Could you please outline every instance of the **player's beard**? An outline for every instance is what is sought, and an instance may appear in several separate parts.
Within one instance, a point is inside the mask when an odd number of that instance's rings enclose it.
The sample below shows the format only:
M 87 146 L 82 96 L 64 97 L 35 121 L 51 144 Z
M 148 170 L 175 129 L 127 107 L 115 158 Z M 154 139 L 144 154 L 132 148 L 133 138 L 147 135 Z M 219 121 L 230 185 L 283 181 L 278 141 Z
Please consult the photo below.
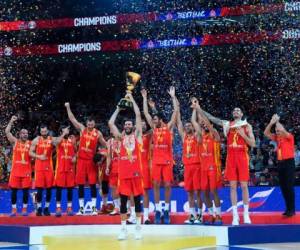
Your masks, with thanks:
M 65 134 L 64 139 L 68 139 L 68 135 L 66 135 Z
M 133 130 L 134 129 L 129 128 L 131 129 L 125 129 L 125 134 L 128 135 L 132 134 Z

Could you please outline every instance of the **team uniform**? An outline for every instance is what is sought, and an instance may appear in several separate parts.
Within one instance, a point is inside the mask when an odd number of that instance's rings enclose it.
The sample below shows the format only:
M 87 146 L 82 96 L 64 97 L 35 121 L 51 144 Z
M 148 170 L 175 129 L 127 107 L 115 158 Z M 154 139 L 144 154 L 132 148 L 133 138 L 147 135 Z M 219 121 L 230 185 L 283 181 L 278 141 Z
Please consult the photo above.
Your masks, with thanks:
M 21 189 L 30 188 L 32 184 L 31 174 L 32 172 L 31 159 L 29 155 L 30 145 L 31 147 L 31 143 L 28 139 L 26 142 L 21 142 L 19 139 L 15 144 L 13 149 L 12 166 L 11 172 L 9 180 L 9 186 L 10 188 Z
M 120 195 L 124 195 L 130 197 L 131 195 L 136 196 L 143 194 L 144 190 L 142 183 L 141 155 L 141 147 L 136 138 L 134 134 L 129 136 L 124 136 L 121 141 L 118 173 L 118 191 Z
M 150 149 L 151 145 L 151 141 L 152 135 L 150 134 L 144 134 L 142 138 L 143 139 L 143 143 L 141 151 L 141 161 L 142 167 L 143 185 L 144 189 L 150 189 L 152 188 L 151 171 L 151 151 Z
M 238 133 L 236 128 L 230 128 L 227 137 L 227 156 L 226 161 L 225 178 L 229 181 L 237 181 L 248 182 L 249 178 L 249 161 L 248 146 L 246 142 Z M 246 135 L 248 135 L 247 129 L 245 125 L 240 128 L 244 129 Z M 230 122 L 230 127 L 235 123 Z
M 221 187 L 222 186 L 221 173 L 220 147 L 220 143 L 214 139 L 211 133 L 203 133 L 202 138 L 202 143 L 200 144 L 201 164 L 201 189 L 204 190 L 214 190 Z
M 56 168 L 55 179 L 55 185 L 59 187 L 65 188 L 74 187 L 75 185 L 75 163 L 71 162 L 76 155 L 76 151 L 74 143 L 71 139 L 63 139 L 57 146 L 56 152 L 57 152 Z
M 98 141 L 100 136 L 100 132 L 96 129 L 95 128 L 90 131 L 86 128 L 82 131 L 80 138 L 79 144 L 78 155 L 76 170 L 76 184 L 80 185 L 84 185 L 87 179 L 90 185 L 93 185 L 97 183 L 98 170 L 96 165 L 93 160 L 93 158 L 96 152 L 97 146 Z
M 165 124 L 162 128 L 155 128 L 153 132 L 153 147 L 152 170 L 152 179 L 158 182 L 162 181 L 167 182 L 173 182 L 173 152 L 172 141 L 173 143 L 172 133 Z
M 36 148 L 36 154 L 39 155 L 44 155 L 48 158 L 45 160 L 41 160 L 37 158 L 36 157 L 35 164 L 35 187 L 38 188 L 49 188 L 53 186 L 54 178 L 54 174 L 52 157 L 53 145 L 53 140 L 51 136 L 44 138 L 40 136 L 37 143 Z
M 201 167 L 200 160 L 199 147 L 199 143 L 196 137 L 193 133 L 193 135 L 184 135 L 183 146 L 182 159 L 184 166 L 184 187 L 186 191 L 193 191 L 200 190 L 201 176 Z

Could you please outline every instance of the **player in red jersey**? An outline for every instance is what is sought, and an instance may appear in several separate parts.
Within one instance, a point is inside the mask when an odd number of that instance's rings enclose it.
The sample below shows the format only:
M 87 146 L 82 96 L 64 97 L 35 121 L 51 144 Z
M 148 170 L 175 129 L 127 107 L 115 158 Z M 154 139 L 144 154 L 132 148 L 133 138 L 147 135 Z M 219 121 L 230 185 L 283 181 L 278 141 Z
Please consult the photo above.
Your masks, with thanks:
M 56 147 L 56 165 L 55 176 L 54 180 L 56 187 L 56 201 L 57 205 L 56 212 L 56 217 L 60 217 L 62 214 L 61 207 L 62 189 L 65 188 L 67 189 L 67 215 L 72 216 L 73 214 L 72 205 L 73 189 L 75 185 L 75 174 L 76 152 L 76 140 L 74 136 L 70 134 L 65 134 L 64 138 L 61 141 Z M 61 134 L 65 126 L 63 126 L 60 130 Z
M 40 125 L 40 136 L 37 136 L 32 142 L 29 153 L 31 157 L 35 158 L 35 186 L 37 190 L 37 211 L 36 215 L 41 217 L 42 213 L 46 216 L 50 215 L 49 207 L 51 198 L 51 191 L 54 184 L 54 172 L 52 159 L 53 147 L 59 144 L 64 137 L 66 135 L 70 132 L 68 127 L 64 128 L 62 133 L 59 137 L 55 137 L 49 136 L 49 132 L 46 125 Z M 45 188 L 46 190 L 46 203 L 43 211 L 42 209 L 42 195 Z
M 218 190 L 222 185 L 221 170 L 220 147 L 220 136 L 217 130 L 213 128 L 212 124 L 209 121 L 202 113 L 197 98 L 192 99 L 193 104 L 192 104 L 197 111 L 198 115 L 198 119 L 202 125 L 202 140 L 200 145 L 201 165 L 201 190 L 203 190 L 205 195 L 205 201 L 209 214 L 209 220 L 206 221 L 205 224 L 213 224 L 220 225 L 222 224 L 221 211 L 221 206 L 220 199 L 218 194 Z M 210 195 L 212 193 L 216 211 L 216 215 L 214 214 L 212 201 Z
M 184 187 L 188 195 L 189 209 L 189 218 L 185 222 L 185 224 L 198 224 L 202 223 L 202 204 L 200 187 L 201 181 L 201 166 L 199 150 L 199 146 L 201 142 L 201 129 L 197 121 L 197 116 L 196 111 L 194 106 L 193 108 L 192 117 L 191 121 L 186 122 L 183 126 L 181 118 L 180 111 L 178 112 L 177 119 L 177 126 L 179 134 L 182 140 L 183 145 L 182 154 L 182 159 L 184 166 Z M 195 204 L 195 194 L 197 198 L 198 213 L 196 215 Z M 178 106 L 178 110 L 180 110 L 179 106 L 179 102 L 177 100 Z
M 18 190 L 23 190 L 23 203 L 22 216 L 28 216 L 27 210 L 28 198 L 29 189 L 32 183 L 31 175 L 32 171 L 31 164 L 31 159 L 29 155 L 29 151 L 31 143 L 28 139 L 28 131 L 25 129 L 21 129 L 19 133 L 19 138 L 16 138 L 11 132 L 12 125 L 18 120 L 17 116 L 12 116 L 5 130 L 6 135 L 8 140 L 12 144 L 13 148 L 12 167 L 9 180 L 9 186 L 11 190 L 12 211 L 10 216 L 16 216 L 17 214 L 16 204 L 17 198 L 17 194 Z
M 132 102 L 136 120 L 135 127 L 135 131 L 133 122 L 130 120 L 126 120 L 124 124 L 124 133 L 121 134 L 115 124 L 115 121 L 120 111 L 118 106 L 109 121 L 109 128 L 116 139 L 121 141 L 119 162 L 118 167 L 118 191 L 120 195 L 121 203 L 121 231 L 118 237 L 119 240 L 123 240 L 127 238 L 126 220 L 127 218 L 127 202 L 130 196 L 134 196 L 135 210 L 137 218 L 137 223 L 135 229 L 135 238 L 138 240 L 142 238 L 141 231 L 141 196 L 143 195 L 142 170 L 141 161 L 142 133 L 142 124 L 140 111 L 133 97 L 130 93 L 127 93 L 127 97 Z
M 175 93 L 175 88 L 172 86 L 168 92 L 172 99 L 174 110 L 170 121 L 166 124 L 164 123 L 161 115 L 157 113 L 152 117 L 149 113 L 148 109 L 147 96 L 147 92 L 144 88 L 142 91 L 143 101 L 143 106 L 144 114 L 149 125 L 153 131 L 153 142 L 152 171 L 152 175 L 154 192 L 155 204 L 155 223 L 160 225 L 162 216 L 162 209 L 160 203 L 160 185 L 162 181 L 164 183 L 165 191 L 165 204 L 164 208 L 163 221 L 166 225 L 170 223 L 169 209 L 170 207 L 171 185 L 173 178 L 173 167 L 174 163 L 173 156 L 173 130 L 175 123 L 176 125 L 177 107 Z
M 121 214 L 120 213 L 120 199 L 119 195 L 117 191 L 118 181 L 118 172 L 119 158 L 121 143 L 120 141 L 114 138 L 112 138 L 108 140 L 108 151 L 106 169 L 106 173 L 109 177 L 109 186 L 111 189 L 114 206 L 114 210 L 109 214 L 113 216 Z
M 232 225 L 239 225 L 239 218 L 237 210 L 237 186 L 239 182 L 242 188 L 242 192 L 244 207 L 244 212 L 243 216 L 245 224 L 252 224 L 249 215 L 249 193 L 248 189 L 249 171 L 249 160 L 248 147 L 255 147 L 255 139 L 253 133 L 252 127 L 246 120 L 242 120 L 243 114 L 240 108 L 234 108 L 232 113 L 233 117 L 233 121 L 228 121 L 217 118 L 206 112 L 204 112 L 205 116 L 211 121 L 216 124 L 223 127 L 224 133 L 227 138 L 227 157 L 226 162 L 225 177 L 230 183 L 230 192 L 232 207 L 233 214 L 233 218 Z
M 96 184 L 98 180 L 98 170 L 96 165 L 93 160 L 93 158 L 96 153 L 98 141 L 101 145 L 106 146 L 106 142 L 101 132 L 95 128 L 95 120 L 91 117 L 86 120 L 86 126 L 79 122 L 77 120 L 71 110 L 69 103 L 65 103 L 65 105 L 69 119 L 73 125 L 80 133 L 80 137 L 76 169 L 76 183 L 79 187 L 79 204 L 80 208 L 77 215 L 84 215 L 84 186 L 87 180 L 90 186 L 91 190 L 92 204 L 92 215 L 97 215 L 96 204 L 97 193 Z

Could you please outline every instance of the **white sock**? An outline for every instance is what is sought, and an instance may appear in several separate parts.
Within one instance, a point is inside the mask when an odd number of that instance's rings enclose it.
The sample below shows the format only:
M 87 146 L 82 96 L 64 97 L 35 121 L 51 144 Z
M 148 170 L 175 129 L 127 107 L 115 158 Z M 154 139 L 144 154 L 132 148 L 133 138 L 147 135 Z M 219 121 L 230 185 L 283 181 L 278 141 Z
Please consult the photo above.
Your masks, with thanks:
M 197 211 L 198 214 L 201 215 L 202 215 L 202 209 L 200 208 L 198 208 Z
M 104 206 L 108 205 L 107 204 L 108 198 L 107 196 L 103 197 L 102 196 L 102 201 Z
M 57 208 L 60 208 L 61 207 L 61 203 L 59 202 L 57 202 Z
M 45 203 L 45 208 L 49 208 L 50 203 L 48 202 Z
M 144 218 L 144 220 L 149 219 L 149 208 L 144 208 L 144 212 L 143 210 L 144 214 L 143 212 Z
M 80 207 L 84 207 L 84 200 L 85 199 L 81 198 L 80 197 L 79 202 Z
M 96 207 L 96 198 L 92 198 L 92 207 Z
M 216 207 L 216 214 L 220 216 L 221 214 L 221 207 Z
M 67 205 L 70 209 L 72 206 L 72 202 L 68 202 Z
M 161 212 L 162 210 L 160 203 L 155 203 L 155 210 Z
M 137 223 L 136 221 L 137 225 L 141 225 L 141 217 L 137 217 Z
M 236 204 L 235 206 L 232 206 L 233 217 L 234 216 L 238 216 L 237 208 Z
M 127 200 L 126 207 L 127 205 L 127 210 L 129 210 L 131 206 L 130 204 L 130 200 Z
M 247 214 L 249 213 L 249 205 L 248 204 L 244 204 L 244 213 Z
M 190 215 L 196 216 L 195 215 L 195 207 L 190 207 L 189 210 Z
M 15 209 L 16 209 L 16 204 L 12 204 L 12 208 Z
M 23 208 L 27 208 L 27 204 L 28 206 L 27 202 L 26 205 L 24 202 L 23 207 Z
M 121 221 L 121 228 L 126 230 L 126 219 L 125 221 Z
M 118 198 L 113 200 L 115 208 L 120 209 L 120 199 Z
M 170 204 L 169 203 L 165 203 L 164 209 L 165 211 L 169 211 Z
M 130 216 L 132 217 L 136 217 L 135 207 L 133 206 L 134 207 L 130 207 L 130 213 L 131 211 Z
M 209 207 L 208 210 L 209 215 L 213 215 L 213 207 Z
M 38 209 L 39 208 L 43 207 L 42 206 L 42 205 L 39 201 L 37 204 Z

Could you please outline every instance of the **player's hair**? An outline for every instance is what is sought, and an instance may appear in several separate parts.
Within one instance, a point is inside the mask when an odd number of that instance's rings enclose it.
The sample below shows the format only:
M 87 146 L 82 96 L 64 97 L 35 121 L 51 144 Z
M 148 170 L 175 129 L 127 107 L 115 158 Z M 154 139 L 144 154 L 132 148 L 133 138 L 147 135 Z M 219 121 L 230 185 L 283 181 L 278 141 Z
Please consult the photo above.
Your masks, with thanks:
M 165 118 L 162 112 L 155 112 L 157 113 L 153 114 L 153 117 L 157 116 L 159 120 L 160 119 L 164 121 L 165 121 Z
M 86 118 L 86 122 L 90 121 L 94 121 L 95 123 L 95 117 L 93 116 L 89 116 Z
M 123 121 L 123 125 L 127 122 L 129 121 L 130 122 L 134 125 L 135 125 L 135 123 L 133 119 L 128 118 L 124 118 Z
M 47 128 L 48 130 L 48 126 L 45 124 L 41 124 L 39 127 L 40 131 L 42 128 Z

